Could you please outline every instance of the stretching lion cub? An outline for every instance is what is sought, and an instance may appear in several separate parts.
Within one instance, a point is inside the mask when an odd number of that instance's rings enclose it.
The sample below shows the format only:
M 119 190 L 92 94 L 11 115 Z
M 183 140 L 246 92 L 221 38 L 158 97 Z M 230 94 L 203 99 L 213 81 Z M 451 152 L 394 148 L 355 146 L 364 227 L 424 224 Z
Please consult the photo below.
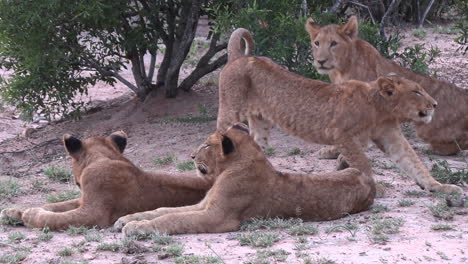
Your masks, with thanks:
M 416 127 L 417 135 L 431 145 L 433 151 L 443 155 L 450 155 L 458 153 L 460 149 L 468 149 L 468 92 L 465 90 L 447 82 L 416 73 L 401 66 L 397 63 L 382 56 L 372 45 L 358 37 L 358 20 L 353 15 L 345 25 L 329 25 L 322 27 L 316 24 L 310 18 L 306 24 L 306 29 L 310 35 L 314 65 L 321 74 L 328 74 L 333 83 L 338 83 L 350 80 L 371 81 L 388 74 L 393 73 L 419 83 L 438 103 L 438 108 L 433 117 L 432 122 L 428 123 L 417 122 Z
M 417 84 L 404 78 L 382 77 L 372 82 L 349 81 L 341 84 L 331 84 L 302 77 L 286 70 L 269 60 L 250 56 L 243 56 L 241 48 L 241 39 L 246 40 L 246 54 L 250 55 L 253 45 L 250 33 L 244 29 L 237 29 L 231 36 L 228 46 L 228 62 L 220 74 L 219 87 L 219 108 L 217 126 L 219 130 L 227 129 L 230 124 L 247 119 L 251 128 L 251 134 L 263 149 L 267 146 L 268 132 L 272 124 L 276 124 L 292 135 L 297 136 L 307 141 L 322 144 L 335 145 L 351 167 L 356 168 L 371 176 L 371 165 L 363 151 L 367 148 L 367 144 L 370 139 L 395 162 L 397 166 L 413 178 L 420 187 L 427 190 L 448 193 L 462 193 L 461 188 L 455 185 L 441 184 L 432 178 L 429 171 L 421 161 L 402 134 L 399 124 L 401 120 L 427 123 L 431 121 L 437 103 Z
M 203 177 L 216 178 L 215 183 L 201 202 L 195 205 L 175 208 L 160 208 L 156 210 L 122 217 L 116 223 L 117 229 L 124 225 L 123 232 L 127 235 L 160 232 L 171 234 L 190 233 L 203 233 L 226 232 L 238 230 L 241 222 L 254 217 L 299 217 L 307 221 L 318 221 L 335 219 L 365 210 L 373 203 L 375 192 L 375 185 L 372 178 L 353 168 L 346 169 L 341 171 L 319 175 L 309 175 L 294 173 L 277 172 L 265 157 L 261 149 L 249 135 L 248 128 L 242 124 L 236 124 L 225 132 L 214 132 L 197 150 L 193 155 L 199 174 Z
M 68 154 L 72 157 L 73 173 L 75 181 L 80 188 L 82 194 L 81 198 L 63 202 L 47 204 L 39 208 L 31 208 L 24 211 L 17 209 L 4 209 L 1 213 L 1 217 L 9 217 L 21 222 L 32 228 L 42 228 L 47 226 L 53 230 L 61 230 L 66 229 L 70 226 L 107 227 L 112 225 L 119 217 L 129 214 L 153 209 L 164 206 L 178 206 L 194 204 L 201 200 L 211 186 L 214 179 L 198 177 L 195 173 L 175 175 L 161 172 L 144 172 L 134 165 L 122 155 L 127 143 L 127 135 L 123 132 L 115 132 L 107 137 L 92 137 L 82 141 L 67 134 L 63 137 L 64 144 Z

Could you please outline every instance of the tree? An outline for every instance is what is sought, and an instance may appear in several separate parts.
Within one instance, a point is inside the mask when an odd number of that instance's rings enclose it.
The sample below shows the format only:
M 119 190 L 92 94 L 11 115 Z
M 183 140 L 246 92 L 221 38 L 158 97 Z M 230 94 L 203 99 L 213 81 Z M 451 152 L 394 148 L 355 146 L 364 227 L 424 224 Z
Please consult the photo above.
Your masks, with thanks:
M 38 110 L 47 115 L 74 115 L 81 109 L 82 103 L 73 100 L 76 96 L 87 92 L 87 87 L 101 80 L 111 85 L 118 81 L 125 83 L 142 101 L 150 93 L 158 88 L 163 89 L 166 97 L 175 97 L 179 89 L 188 90 L 204 75 L 220 67 L 226 62 L 227 56 L 217 56 L 226 47 L 227 43 L 219 43 L 220 34 L 210 34 L 211 43 L 192 73 L 178 86 L 179 72 L 193 42 L 199 18 L 212 3 L 208 1 L 160 0 L 99 0 L 65 1 L 57 0 L 23 1 L 0 0 L 0 59 L 1 67 L 14 72 L 10 79 L 5 80 L 1 95 L 29 115 Z M 134 80 L 130 82 L 118 73 L 129 64 L 131 68 Z M 154 79 L 158 51 L 165 53 L 154 83 Z M 145 63 L 144 58 L 148 53 L 151 62 Z

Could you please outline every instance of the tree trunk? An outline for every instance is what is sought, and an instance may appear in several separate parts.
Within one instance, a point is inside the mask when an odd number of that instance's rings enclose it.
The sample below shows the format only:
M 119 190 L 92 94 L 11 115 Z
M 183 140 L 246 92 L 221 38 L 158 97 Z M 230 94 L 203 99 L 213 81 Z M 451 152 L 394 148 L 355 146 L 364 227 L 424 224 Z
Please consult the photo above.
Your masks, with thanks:
M 176 35 L 169 67 L 165 76 L 164 84 L 166 97 L 171 98 L 177 96 L 178 81 L 180 69 L 189 51 L 195 35 L 200 15 L 201 5 L 200 0 L 194 0 L 190 2 L 183 2 L 184 6 L 180 18 L 186 21 L 180 21 L 179 26 L 175 31 Z
M 426 8 L 426 9 L 421 18 L 419 21 L 419 27 L 420 29 L 423 25 L 426 17 L 435 1 L 436 0 L 431 0 L 427 7 Z
M 387 10 L 383 16 L 379 27 L 379 32 L 382 37 L 386 40 L 387 40 L 386 37 L 384 30 L 385 27 L 388 21 L 389 17 L 393 12 L 393 11 L 397 9 L 401 1 L 402 0 L 392 0 Z

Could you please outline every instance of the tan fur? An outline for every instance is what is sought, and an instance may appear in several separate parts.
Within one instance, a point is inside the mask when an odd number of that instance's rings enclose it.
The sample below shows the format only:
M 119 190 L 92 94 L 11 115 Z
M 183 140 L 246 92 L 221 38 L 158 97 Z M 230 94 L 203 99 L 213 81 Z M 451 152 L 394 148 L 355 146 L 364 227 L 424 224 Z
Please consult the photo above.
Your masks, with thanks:
M 225 132 L 217 132 L 210 136 L 198 149 L 194 155 L 196 166 L 204 168 L 198 172 L 205 177 L 216 177 L 215 183 L 202 201 L 196 205 L 176 208 L 160 208 L 154 211 L 124 217 L 118 220 L 126 224 L 122 231 L 127 235 L 158 232 L 171 234 L 190 233 L 203 233 L 226 232 L 238 230 L 241 222 L 255 217 L 299 217 L 307 221 L 318 221 L 335 219 L 365 210 L 373 203 L 375 192 L 375 187 L 373 179 L 353 168 L 346 169 L 342 171 L 318 175 L 310 175 L 294 173 L 277 172 L 265 157 L 261 149 L 249 135 L 246 126 L 242 124 L 237 124 Z
M 81 141 L 69 135 L 64 135 L 64 145 L 72 158 L 73 172 L 76 183 L 80 188 L 81 198 L 63 202 L 47 204 L 39 208 L 31 208 L 24 211 L 14 208 L 1 211 L 2 217 L 9 217 L 22 222 L 28 227 L 35 228 L 42 228 L 46 226 L 53 230 L 61 230 L 66 229 L 70 226 L 106 227 L 110 226 L 120 217 L 132 213 L 155 209 L 164 206 L 179 206 L 197 203 L 203 198 L 207 190 L 211 187 L 213 179 L 198 177 L 195 172 L 182 174 L 171 174 L 163 172 L 146 172 L 139 169 L 122 155 L 126 143 L 127 135 L 122 132 L 116 132 L 107 137 L 92 137 Z
M 314 58 L 314 65 L 320 73 L 329 75 L 333 83 L 340 83 L 348 80 L 373 81 L 379 77 L 393 73 L 418 83 L 438 102 L 438 108 L 434 115 L 432 122 L 426 124 L 419 121 L 416 125 L 417 135 L 432 146 L 433 151 L 443 155 L 449 155 L 456 154 L 461 149 L 468 149 L 468 91 L 447 82 L 413 72 L 384 57 L 370 44 L 357 36 L 358 28 L 357 18 L 353 16 L 345 25 L 329 25 L 321 27 L 309 19 L 306 24 L 306 29 L 309 33 L 311 40 L 312 51 Z M 333 41 L 337 45 L 331 46 Z M 319 62 L 324 62 L 322 66 Z
M 442 185 L 432 178 L 429 171 L 421 161 L 403 136 L 399 125 L 401 121 L 429 122 L 437 103 L 417 84 L 404 78 L 382 77 L 372 82 L 349 81 L 341 84 L 330 84 L 305 78 L 287 71 L 273 62 L 255 57 L 241 57 L 230 61 L 221 72 L 219 83 L 219 107 L 217 128 L 221 130 L 227 129 L 232 123 L 248 120 L 254 140 L 263 148 L 267 147 L 268 132 L 272 124 L 276 124 L 290 134 L 297 136 L 307 141 L 322 144 L 335 145 L 352 167 L 357 168 L 367 174 L 371 175 L 371 165 L 364 152 L 369 140 L 373 141 L 402 169 L 415 180 L 418 185 L 427 190 L 449 193 L 461 192 L 461 188 L 453 185 Z M 231 36 L 231 40 L 239 38 Z M 233 34 L 237 34 L 237 29 Z

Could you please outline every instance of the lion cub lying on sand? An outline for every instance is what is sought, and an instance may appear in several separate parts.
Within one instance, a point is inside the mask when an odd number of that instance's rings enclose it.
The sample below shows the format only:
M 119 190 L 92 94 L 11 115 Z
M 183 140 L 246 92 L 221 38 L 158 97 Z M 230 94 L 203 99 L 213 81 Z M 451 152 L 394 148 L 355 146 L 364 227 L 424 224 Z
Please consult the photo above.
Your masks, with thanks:
M 249 135 L 248 128 L 243 124 L 236 124 L 224 133 L 216 132 L 207 139 L 197 150 L 193 155 L 199 174 L 203 177 L 216 177 L 215 183 L 201 202 L 195 205 L 175 208 L 162 208 L 152 211 L 134 214 L 120 218 L 115 225 L 118 229 L 124 225 L 123 232 L 127 235 L 159 232 L 171 234 L 192 233 L 211 233 L 235 231 L 239 229 L 240 223 L 253 217 L 299 217 L 307 221 L 331 220 L 362 211 L 367 209 L 373 202 L 375 194 L 375 185 L 372 178 L 353 168 L 331 173 L 319 175 L 311 175 L 277 172 L 265 157 L 261 149 Z
M 53 230 L 59 230 L 66 229 L 70 226 L 95 226 L 104 227 L 111 226 L 119 217 L 129 214 L 153 209 L 164 206 L 179 206 L 197 203 L 203 198 L 207 190 L 211 187 L 213 180 L 208 177 L 200 178 L 195 173 L 175 175 L 161 172 L 145 172 L 139 169 L 123 156 L 122 153 L 126 147 L 127 137 L 124 132 L 115 132 L 107 137 L 92 137 L 82 141 L 67 134 L 63 138 L 64 144 L 68 154 L 72 157 L 73 173 L 76 183 L 80 188 L 82 194 L 81 198 L 63 202 L 47 204 L 40 208 L 31 208 L 24 211 L 17 209 L 6 209 L 1 212 L 1 217 L 9 217 L 22 222 L 27 226 L 33 228 L 42 228 L 46 226 Z
M 461 193 L 462 189 L 454 185 L 441 184 L 432 178 L 429 171 L 421 161 L 402 134 L 399 123 L 403 121 L 430 122 L 437 103 L 418 84 L 403 78 L 390 78 L 382 77 L 372 82 L 349 81 L 341 84 L 331 84 L 306 78 L 287 71 L 270 60 L 242 55 L 241 40 L 245 40 L 247 44 L 247 55 L 249 55 L 253 45 L 250 33 L 244 29 L 238 29 L 231 36 L 228 46 L 228 62 L 220 74 L 219 87 L 219 107 L 217 128 L 221 130 L 227 129 L 230 124 L 248 119 L 251 130 L 251 134 L 263 149 L 267 146 L 268 132 L 272 124 L 276 124 L 290 134 L 297 136 L 307 141 L 322 144 L 335 145 L 351 167 L 356 168 L 371 176 L 371 165 L 364 152 L 370 139 L 395 162 L 397 166 L 413 178 L 420 187 L 427 190 L 448 193 Z

